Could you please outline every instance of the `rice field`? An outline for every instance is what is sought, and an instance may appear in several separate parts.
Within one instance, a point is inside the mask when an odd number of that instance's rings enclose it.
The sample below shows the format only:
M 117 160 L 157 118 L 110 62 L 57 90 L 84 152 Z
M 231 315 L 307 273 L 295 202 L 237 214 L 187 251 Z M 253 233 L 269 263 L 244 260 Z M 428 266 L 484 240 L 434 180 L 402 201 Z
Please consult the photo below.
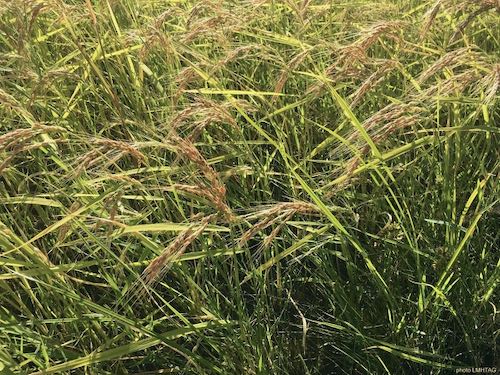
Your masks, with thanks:
M 500 219 L 499 168 L 500 2 L 491 0 L 0 0 L 0 374 L 441 374 L 500 371 L 499 346 Z

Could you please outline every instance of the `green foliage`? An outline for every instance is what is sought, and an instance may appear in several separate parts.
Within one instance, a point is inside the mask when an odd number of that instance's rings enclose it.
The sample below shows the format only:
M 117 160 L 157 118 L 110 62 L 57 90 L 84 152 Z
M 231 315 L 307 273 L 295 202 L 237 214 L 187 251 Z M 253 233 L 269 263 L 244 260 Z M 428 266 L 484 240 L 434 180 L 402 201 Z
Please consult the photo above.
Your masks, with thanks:
M 0 374 L 148 374 L 171 373 L 196 374 L 445 374 L 459 367 L 493 366 L 498 362 L 499 204 L 499 11 L 497 1 L 371 1 L 289 1 L 0 0 Z

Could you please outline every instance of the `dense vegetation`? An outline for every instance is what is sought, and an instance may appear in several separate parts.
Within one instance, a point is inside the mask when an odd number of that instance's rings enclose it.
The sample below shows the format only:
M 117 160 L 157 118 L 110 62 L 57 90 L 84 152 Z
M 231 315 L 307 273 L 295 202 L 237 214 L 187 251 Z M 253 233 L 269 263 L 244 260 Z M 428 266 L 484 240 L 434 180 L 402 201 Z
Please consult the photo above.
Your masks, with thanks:
M 445 374 L 462 367 L 493 366 L 498 362 L 499 192 L 499 3 L 495 0 L 359 0 L 217 1 L 101 0 L 4 0 L 0 6 L 0 373 L 145 374 Z

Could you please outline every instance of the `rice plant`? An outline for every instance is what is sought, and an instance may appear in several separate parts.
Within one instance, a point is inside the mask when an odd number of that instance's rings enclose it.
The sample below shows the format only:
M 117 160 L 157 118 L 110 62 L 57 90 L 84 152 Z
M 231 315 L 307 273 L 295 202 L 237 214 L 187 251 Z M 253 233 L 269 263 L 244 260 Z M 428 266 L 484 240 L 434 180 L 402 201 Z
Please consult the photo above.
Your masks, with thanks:
M 444 374 L 479 370 L 492 373 L 500 368 L 498 311 L 500 272 L 499 163 L 500 5 L 497 0 L 170 0 L 0 0 L 0 374 Z

